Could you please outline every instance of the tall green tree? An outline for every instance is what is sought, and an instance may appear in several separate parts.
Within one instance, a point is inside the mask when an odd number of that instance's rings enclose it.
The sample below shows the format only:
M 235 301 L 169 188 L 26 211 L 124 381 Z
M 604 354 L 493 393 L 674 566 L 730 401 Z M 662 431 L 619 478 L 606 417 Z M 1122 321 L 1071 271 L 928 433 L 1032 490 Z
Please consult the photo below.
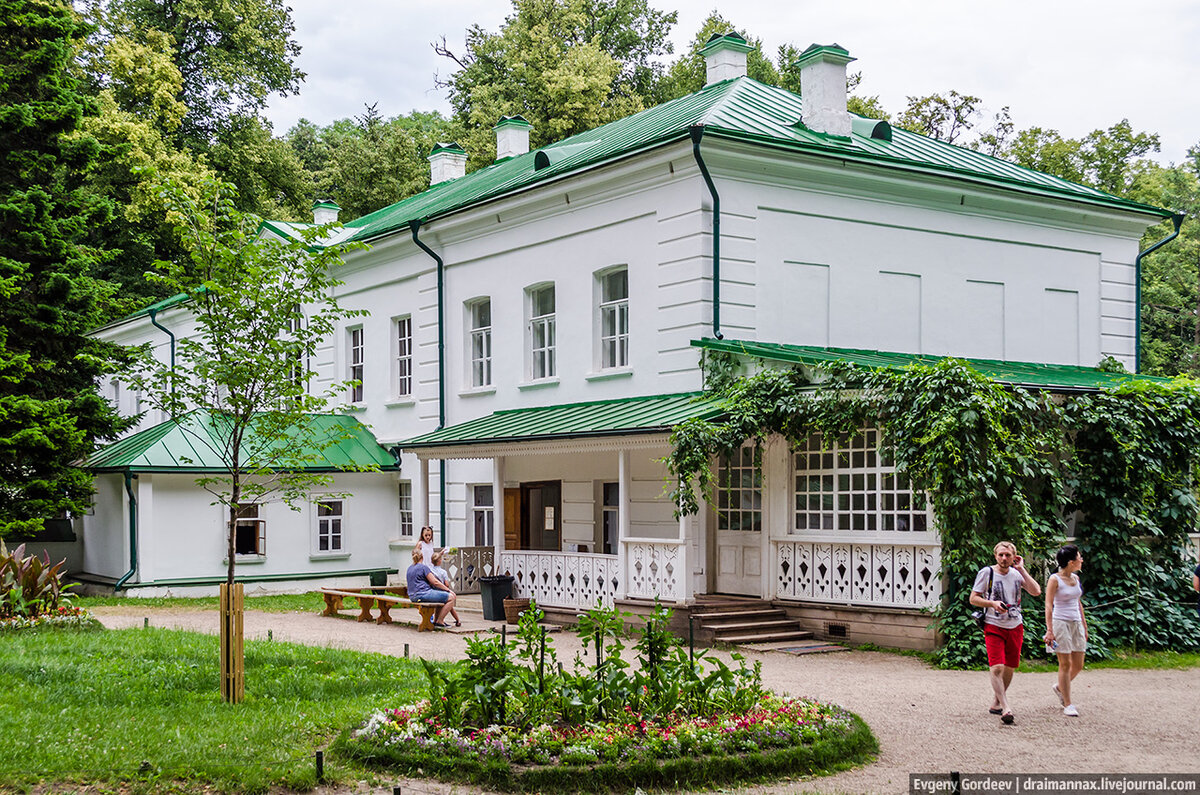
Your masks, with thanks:
M 74 47 L 83 32 L 69 3 L 52 0 L 0 0 L 0 449 L 0 536 L 28 534 L 41 528 L 43 521 L 67 511 L 83 513 L 91 502 L 91 476 L 71 463 L 90 454 L 96 440 L 111 437 L 117 430 L 116 416 L 96 391 L 96 383 L 106 366 L 103 348 L 85 335 L 93 322 L 98 286 L 87 274 L 105 253 L 85 246 L 89 227 L 108 218 L 109 205 L 83 187 L 83 177 L 94 164 L 98 146 L 93 139 L 74 135 L 84 117 L 94 110 L 70 73 Z

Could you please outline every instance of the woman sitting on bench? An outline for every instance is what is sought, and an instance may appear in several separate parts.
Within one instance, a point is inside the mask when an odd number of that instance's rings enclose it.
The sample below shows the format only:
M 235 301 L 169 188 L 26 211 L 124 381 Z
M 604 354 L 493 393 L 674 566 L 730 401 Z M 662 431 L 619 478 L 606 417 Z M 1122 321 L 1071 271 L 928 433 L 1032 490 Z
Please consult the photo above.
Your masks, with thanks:
M 421 547 L 414 547 L 412 554 L 413 564 L 406 570 L 406 579 L 409 599 L 415 603 L 441 604 L 433 622 L 433 627 L 444 628 L 448 627 L 445 618 L 455 604 L 456 596 L 445 584 L 438 580 L 431 568 L 422 562 L 423 556 Z

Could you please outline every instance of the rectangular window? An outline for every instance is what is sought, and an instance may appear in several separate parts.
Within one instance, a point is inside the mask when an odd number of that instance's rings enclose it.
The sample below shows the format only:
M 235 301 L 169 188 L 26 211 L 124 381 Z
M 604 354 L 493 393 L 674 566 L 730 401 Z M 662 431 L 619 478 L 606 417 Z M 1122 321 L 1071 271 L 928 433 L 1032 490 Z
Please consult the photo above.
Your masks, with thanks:
M 253 555 L 258 556 L 265 555 L 265 521 L 258 518 L 258 505 L 242 506 L 240 516 L 235 525 L 235 555 Z
M 555 345 L 555 289 L 553 284 L 530 290 L 530 356 L 531 370 L 530 375 L 533 380 L 556 376 Z
M 762 531 L 762 477 L 760 468 L 755 464 L 755 447 L 745 445 L 731 456 L 721 456 L 719 461 L 717 492 L 718 500 L 717 517 L 719 530 L 746 531 Z
M 927 532 L 930 528 L 930 514 L 925 493 L 913 490 L 908 478 L 897 472 L 893 463 L 879 447 L 879 433 L 873 429 L 865 429 L 852 435 L 840 437 L 830 449 L 824 449 L 822 436 L 814 433 L 795 447 L 794 533 L 813 532 Z
M 343 500 L 323 500 L 316 503 L 317 509 L 317 527 L 316 548 L 318 553 L 335 553 L 344 551 L 343 522 Z
M 629 337 L 628 290 L 628 276 L 626 268 L 605 274 L 600 277 L 600 365 L 601 369 L 624 367 L 629 365 L 628 345 Z
M 349 329 L 348 348 L 348 364 L 347 379 L 356 383 L 350 387 L 350 402 L 355 403 L 361 403 L 364 399 L 363 381 L 364 371 L 364 333 L 362 327 Z
M 399 481 L 399 488 L 400 538 L 410 540 L 413 536 L 413 508 L 412 485 L 410 481 Z
M 472 486 L 472 515 L 475 546 L 494 546 L 494 511 L 493 488 L 491 484 Z
M 395 325 L 396 357 L 395 362 L 395 397 L 409 397 L 413 394 L 412 375 L 412 322 L 411 317 L 396 318 Z
M 614 482 L 602 484 L 602 543 L 600 551 L 603 554 L 616 554 L 619 516 L 619 484 Z
M 482 387 L 492 385 L 492 326 L 490 306 L 490 299 L 483 299 L 469 305 L 469 343 L 470 383 L 471 387 Z

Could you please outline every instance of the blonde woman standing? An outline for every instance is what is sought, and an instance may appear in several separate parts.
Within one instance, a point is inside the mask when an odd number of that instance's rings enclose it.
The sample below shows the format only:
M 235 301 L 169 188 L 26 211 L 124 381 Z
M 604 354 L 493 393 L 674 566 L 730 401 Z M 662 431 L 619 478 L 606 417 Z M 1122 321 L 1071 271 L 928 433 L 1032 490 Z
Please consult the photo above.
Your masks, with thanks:
M 1063 705 L 1063 716 L 1078 717 L 1079 713 L 1073 703 L 1070 684 L 1083 668 L 1088 636 L 1085 614 L 1082 605 L 1082 587 L 1079 573 L 1084 560 L 1077 546 L 1066 545 L 1055 554 L 1059 569 L 1048 578 L 1046 589 L 1046 643 L 1057 655 L 1059 668 L 1058 681 L 1052 688 Z

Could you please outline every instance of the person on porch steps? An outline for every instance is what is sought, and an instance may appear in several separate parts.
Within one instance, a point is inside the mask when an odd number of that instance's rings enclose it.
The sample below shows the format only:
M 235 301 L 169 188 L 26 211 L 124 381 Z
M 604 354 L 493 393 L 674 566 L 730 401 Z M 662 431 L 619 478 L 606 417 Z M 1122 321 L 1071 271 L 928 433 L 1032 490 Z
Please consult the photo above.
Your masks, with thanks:
M 448 587 L 437 579 L 431 568 L 422 562 L 422 550 L 415 546 L 412 553 L 412 565 L 406 570 L 406 579 L 409 599 L 416 603 L 440 604 L 432 625 L 441 628 L 446 628 L 445 617 L 454 607 L 456 596 Z
M 1022 589 L 1033 596 L 1041 595 L 1041 587 L 1027 572 L 1022 559 L 1011 542 L 1003 541 L 994 546 L 996 565 L 985 567 L 978 573 L 969 598 L 971 605 L 984 609 L 985 623 L 984 635 L 989 667 L 989 675 L 994 697 L 989 713 L 1001 715 L 1002 724 L 1012 724 L 1015 719 L 1007 701 L 1006 692 L 1019 665 L 1023 636 L 1023 621 L 1020 604 Z

